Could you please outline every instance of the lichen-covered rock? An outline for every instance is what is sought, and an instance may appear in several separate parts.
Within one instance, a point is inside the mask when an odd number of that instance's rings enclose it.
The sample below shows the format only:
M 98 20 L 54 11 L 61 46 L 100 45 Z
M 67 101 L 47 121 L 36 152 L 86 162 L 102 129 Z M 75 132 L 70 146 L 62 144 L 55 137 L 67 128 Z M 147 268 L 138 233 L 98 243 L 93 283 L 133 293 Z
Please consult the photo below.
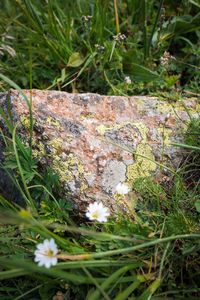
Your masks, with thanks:
M 189 120 L 188 113 L 194 117 L 200 110 L 200 105 L 196 99 L 176 101 L 165 101 L 152 97 L 138 96 L 134 97 L 102 96 L 95 94 L 71 94 L 63 92 L 33 90 L 31 95 L 34 121 L 33 155 L 44 164 L 49 164 L 58 174 L 63 185 L 63 189 L 70 190 L 75 200 L 79 204 L 93 200 L 101 200 L 112 208 L 116 206 L 115 188 L 119 182 L 125 183 L 131 187 L 136 178 L 153 175 L 158 178 L 165 169 L 162 165 L 172 168 L 177 167 L 182 158 L 181 150 L 172 146 L 171 142 L 180 142 L 187 122 Z M 18 91 L 10 90 L 11 110 L 15 121 L 19 120 L 24 131 L 29 127 L 29 111 L 26 103 Z M 29 99 L 31 91 L 23 91 Z M 4 97 L 0 105 L 6 106 Z

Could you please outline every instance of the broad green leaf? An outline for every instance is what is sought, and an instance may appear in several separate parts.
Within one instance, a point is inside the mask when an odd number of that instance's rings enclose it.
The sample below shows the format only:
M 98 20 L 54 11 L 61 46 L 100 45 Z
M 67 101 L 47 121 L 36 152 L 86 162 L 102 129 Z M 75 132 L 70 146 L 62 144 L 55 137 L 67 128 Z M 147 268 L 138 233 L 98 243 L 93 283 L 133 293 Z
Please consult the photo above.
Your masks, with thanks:
M 82 58 L 79 52 L 74 52 L 69 58 L 69 60 L 67 66 L 70 67 L 78 67 L 83 64 L 84 60 L 84 58 Z
M 160 43 L 169 39 L 176 36 L 184 35 L 189 32 L 193 32 L 199 29 L 200 27 L 200 16 L 198 15 L 197 15 L 194 17 L 188 16 L 174 17 L 171 22 L 170 22 L 166 28 L 167 29 L 163 31 L 160 37 Z

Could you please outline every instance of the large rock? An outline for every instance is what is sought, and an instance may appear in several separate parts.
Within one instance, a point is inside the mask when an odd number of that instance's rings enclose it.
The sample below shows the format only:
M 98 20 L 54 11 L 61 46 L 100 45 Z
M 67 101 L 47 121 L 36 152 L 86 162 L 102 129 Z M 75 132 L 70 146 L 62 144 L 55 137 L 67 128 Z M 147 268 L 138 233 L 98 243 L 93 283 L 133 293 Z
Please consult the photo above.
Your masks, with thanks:
M 200 110 L 200 105 L 196 99 L 173 101 L 159 100 L 158 98 L 141 96 L 131 97 L 107 96 L 101 96 L 97 94 L 70 94 L 65 92 L 32 90 L 32 97 L 34 128 L 34 156 L 43 164 L 49 164 L 59 175 L 64 189 L 70 190 L 74 198 L 79 204 L 96 200 L 101 200 L 111 207 L 116 205 L 115 188 L 120 181 L 131 186 L 138 177 L 145 177 L 153 175 L 157 178 L 161 178 L 161 174 L 167 171 L 160 165 L 164 165 L 170 168 L 176 168 L 182 159 L 182 154 L 181 150 L 172 146 L 171 142 L 181 142 L 186 123 L 189 119 L 189 114 L 195 117 Z M 11 90 L 9 94 L 11 102 L 11 111 L 15 121 L 20 121 L 21 125 L 20 131 L 26 136 L 26 131 L 29 126 L 29 111 L 25 101 L 18 91 Z M 5 95 L 1 96 L 1 104 L 6 111 L 7 102 Z M 30 91 L 23 91 L 26 95 L 30 100 Z

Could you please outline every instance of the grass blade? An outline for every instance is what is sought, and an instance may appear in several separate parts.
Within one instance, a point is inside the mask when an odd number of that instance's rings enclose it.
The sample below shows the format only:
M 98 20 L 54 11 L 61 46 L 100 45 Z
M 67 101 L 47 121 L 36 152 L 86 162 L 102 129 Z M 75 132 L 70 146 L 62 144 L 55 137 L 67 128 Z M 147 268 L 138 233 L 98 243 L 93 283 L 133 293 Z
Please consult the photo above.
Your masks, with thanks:
M 128 265 L 121 268 L 115 272 L 109 277 L 105 280 L 101 286 L 101 289 L 104 291 L 110 287 L 121 275 L 126 273 L 128 271 L 132 269 L 132 265 Z M 100 291 L 99 290 L 95 290 L 94 293 L 92 293 L 88 299 L 89 300 L 98 300 L 100 295 Z

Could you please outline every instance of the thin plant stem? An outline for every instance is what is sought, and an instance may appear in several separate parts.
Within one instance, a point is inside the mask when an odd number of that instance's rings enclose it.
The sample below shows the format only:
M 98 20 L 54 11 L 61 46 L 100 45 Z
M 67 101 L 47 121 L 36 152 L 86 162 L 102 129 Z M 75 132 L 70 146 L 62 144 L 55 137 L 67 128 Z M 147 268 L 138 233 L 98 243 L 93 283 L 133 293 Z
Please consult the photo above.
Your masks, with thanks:
M 116 28 L 116 32 L 118 35 L 120 31 L 119 28 L 119 18 L 118 13 L 117 0 L 114 0 L 114 4 L 115 16 Z
M 154 240 L 150 242 L 145 243 L 131 247 L 124 248 L 115 250 L 106 251 L 104 252 L 91 254 L 91 257 L 94 258 L 99 258 L 113 255 L 129 253 L 134 251 L 146 248 L 159 244 L 180 239 L 192 239 L 199 238 L 200 240 L 200 234 L 183 234 L 185 235 L 180 235 L 172 236 L 164 238 Z
M 13 143 L 13 147 L 15 155 L 18 168 L 21 178 L 26 194 L 28 202 L 29 202 L 29 204 L 34 212 L 36 212 L 36 209 L 32 198 L 29 191 L 24 177 L 23 172 L 19 158 L 19 157 L 16 144 L 16 131 L 17 125 L 16 125 L 13 130 L 13 135 L 12 139 Z
M 107 251 L 98 253 L 89 253 L 77 255 L 68 255 L 62 254 L 64 255 L 59 255 L 58 257 L 63 259 L 76 260 L 86 259 L 99 258 L 105 257 L 107 256 L 120 255 L 132 252 L 146 248 L 160 244 L 168 242 L 173 241 L 180 239 L 196 239 L 196 238 L 200 239 L 200 234 L 182 234 L 184 235 L 169 236 L 171 237 L 161 238 L 157 239 L 149 242 L 134 246 L 120 249 L 112 250 Z
M 47 192 L 49 196 L 53 199 L 56 204 L 58 208 L 60 208 L 59 204 L 56 199 L 53 195 L 53 194 L 49 192 L 47 188 L 45 186 L 41 185 L 38 184 L 38 185 L 29 186 L 28 189 L 38 188 L 39 187 L 45 190 L 45 192 Z
M 147 55 L 147 27 L 146 12 L 146 0 L 143 0 L 143 33 L 144 49 L 144 61 L 146 61 Z
M 147 53 L 146 51 L 147 57 L 150 55 L 150 49 L 153 37 L 154 34 L 159 20 L 161 14 L 161 10 L 163 5 L 164 0 L 160 0 L 160 2 L 156 17 L 151 33 L 147 47 Z
M 176 143 L 173 142 L 173 143 L 170 144 L 176 147 L 185 148 L 187 148 L 185 149 L 200 151 L 200 147 L 187 145 L 188 144 Z
M 32 75 L 32 48 L 30 44 L 29 46 L 29 54 L 30 58 L 29 67 L 29 73 L 30 89 L 30 96 L 29 103 L 30 107 L 29 105 L 30 122 L 30 126 L 29 128 L 30 132 L 30 136 L 29 143 L 31 154 L 31 159 L 32 157 L 32 144 L 33 128 L 33 122 L 32 105 L 32 84 L 33 80 Z
M 24 297 L 28 295 L 29 294 L 30 294 L 36 290 L 41 288 L 43 285 L 44 284 L 39 284 L 41 285 L 38 285 L 35 287 L 29 290 L 21 295 L 16 297 L 14 300 L 24 299 Z
M 103 295 L 104 299 L 109 300 L 111 300 L 109 296 L 107 295 L 103 289 L 96 280 L 87 269 L 83 266 L 81 266 L 84 271 L 86 274 L 91 280 L 97 288 L 99 292 Z M 93 299 L 92 300 L 95 300 L 95 297 L 92 297 Z M 90 298 L 91 300 L 91 296 Z
M 100 238 L 101 241 L 103 237 L 105 241 L 106 240 L 118 240 L 131 242 L 135 244 L 141 244 L 145 241 L 149 241 L 150 240 L 146 238 L 142 239 L 137 239 L 137 237 L 128 237 L 115 235 L 108 233 L 98 232 L 91 230 L 86 230 L 88 229 L 74 227 L 57 223 L 53 223 L 55 224 L 50 224 L 49 223 L 48 228 L 53 229 L 61 229 L 67 231 L 65 232 L 75 233 L 88 236 L 95 236 L 96 239 Z
M 163 269 L 164 263 L 165 257 L 166 259 L 167 252 L 169 248 L 170 244 L 170 242 L 168 242 L 163 254 L 160 264 L 159 273 L 158 277 L 161 279 Z

